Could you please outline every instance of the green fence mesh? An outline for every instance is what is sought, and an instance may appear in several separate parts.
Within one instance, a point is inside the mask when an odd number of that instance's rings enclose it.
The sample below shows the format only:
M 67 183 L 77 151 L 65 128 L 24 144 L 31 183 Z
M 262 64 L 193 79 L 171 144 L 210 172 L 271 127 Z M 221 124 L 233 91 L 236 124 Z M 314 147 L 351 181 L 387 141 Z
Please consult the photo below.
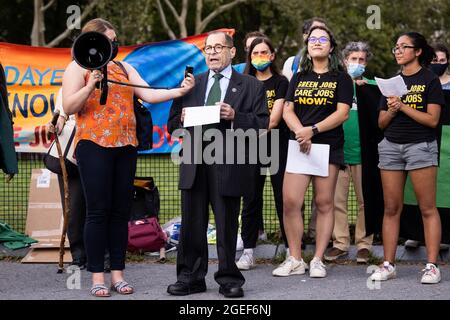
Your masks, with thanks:
M 28 202 L 29 187 L 32 169 L 39 168 L 43 168 L 42 158 L 42 154 L 35 154 L 23 153 L 18 155 L 19 161 L 19 172 L 10 183 L 6 184 L 3 178 L 0 182 L 0 221 L 9 224 L 15 231 L 24 232 L 26 222 Z M 155 181 L 160 193 L 161 201 L 160 220 L 162 224 L 171 219 L 181 215 L 180 206 L 180 194 L 177 188 L 178 180 L 178 166 L 172 163 L 169 155 L 139 155 L 136 176 L 145 177 L 152 176 Z M 278 232 L 279 228 L 278 219 L 276 213 L 270 181 L 268 176 L 264 191 L 264 206 L 263 210 L 265 231 L 269 234 Z M 350 224 L 354 224 L 356 219 L 357 209 L 357 204 L 353 187 L 351 186 L 348 204 L 349 218 Z M 306 231 L 311 214 L 310 204 L 312 192 L 309 188 L 305 199 L 306 205 L 305 213 L 305 229 Z

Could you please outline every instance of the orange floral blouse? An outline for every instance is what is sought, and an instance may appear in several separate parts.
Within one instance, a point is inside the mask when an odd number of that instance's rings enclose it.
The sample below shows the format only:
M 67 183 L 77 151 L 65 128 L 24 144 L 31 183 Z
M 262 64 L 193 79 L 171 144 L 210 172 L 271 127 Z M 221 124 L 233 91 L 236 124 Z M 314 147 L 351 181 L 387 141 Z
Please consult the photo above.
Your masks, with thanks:
M 128 145 L 137 146 L 136 129 L 136 121 L 133 106 L 133 100 L 134 88 L 126 86 L 108 83 L 109 89 L 107 101 L 105 105 L 100 105 L 99 101 L 101 93 L 101 89 L 95 89 L 91 94 L 85 104 L 84 108 L 76 114 L 76 132 L 75 141 L 76 145 L 82 139 L 90 140 L 103 147 L 120 147 Z M 112 64 L 108 66 L 108 79 L 128 83 L 127 77 L 119 66 Z M 90 72 L 86 74 L 86 82 L 88 81 Z

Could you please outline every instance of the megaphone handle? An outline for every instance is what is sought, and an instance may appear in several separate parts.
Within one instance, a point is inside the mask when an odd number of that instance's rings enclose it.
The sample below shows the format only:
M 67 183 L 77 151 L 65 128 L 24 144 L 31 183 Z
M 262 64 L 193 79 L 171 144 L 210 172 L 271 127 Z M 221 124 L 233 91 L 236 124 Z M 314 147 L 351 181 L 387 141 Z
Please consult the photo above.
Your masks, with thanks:
M 104 66 L 103 69 L 103 78 L 101 82 L 101 88 L 100 105 L 105 105 L 107 100 L 108 92 L 108 86 L 107 81 L 108 83 L 107 74 L 107 66 Z

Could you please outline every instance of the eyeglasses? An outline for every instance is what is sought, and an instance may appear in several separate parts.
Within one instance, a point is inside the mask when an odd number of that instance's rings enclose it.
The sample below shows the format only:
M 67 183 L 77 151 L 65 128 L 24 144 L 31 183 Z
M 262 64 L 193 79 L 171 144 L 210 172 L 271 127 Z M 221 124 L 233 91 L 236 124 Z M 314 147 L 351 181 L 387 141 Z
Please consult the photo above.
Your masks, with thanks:
M 392 54 L 394 54 L 394 56 L 397 51 L 400 53 L 403 53 L 404 52 L 406 48 L 412 48 L 412 49 L 416 48 L 415 46 L 407 45 L 402 45 L 404 46 L 400 46 L 392 48 Z
M 320 44 L 325 44 L 329 42 L 330 40 L 330 39 L 324 36 L 318 38 L 316 37 L 311 36 L 313 37 L 309 37 L 308 40 L 309 43 L 314 44 L 318 42 L 318 40 Z
M 233 48 L 225 45 L 217 44 L 213 46 L 207 45 L 209 46 L 205 46 L 204 51 L 207 54 L 212 54 L 214 49 L 215 54 L 216 53 L 220 53 L 222 52 L 224 47 L 229 48 Z

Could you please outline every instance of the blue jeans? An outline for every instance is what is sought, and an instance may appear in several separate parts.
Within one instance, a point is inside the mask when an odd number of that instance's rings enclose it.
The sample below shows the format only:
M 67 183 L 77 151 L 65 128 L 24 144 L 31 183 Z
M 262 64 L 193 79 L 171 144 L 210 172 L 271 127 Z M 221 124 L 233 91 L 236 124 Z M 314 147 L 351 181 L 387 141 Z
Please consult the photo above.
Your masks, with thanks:
M 136 147 L 131 146 L 106 148 L 88 140 L 81 140 L 76 147 L 76 156 L 86 202 L 87 212 L 84 238 L 87 257 L 87 270 L 91 272 L 104 272 L 104 257 L 105 249 L 108 248 L 110 253 L 111 270 L 123 270 L 125 266 L 125 260 L 128 238 L 128 223 L 133 193 L 133 183 L 136 169 L 137 155 Z

